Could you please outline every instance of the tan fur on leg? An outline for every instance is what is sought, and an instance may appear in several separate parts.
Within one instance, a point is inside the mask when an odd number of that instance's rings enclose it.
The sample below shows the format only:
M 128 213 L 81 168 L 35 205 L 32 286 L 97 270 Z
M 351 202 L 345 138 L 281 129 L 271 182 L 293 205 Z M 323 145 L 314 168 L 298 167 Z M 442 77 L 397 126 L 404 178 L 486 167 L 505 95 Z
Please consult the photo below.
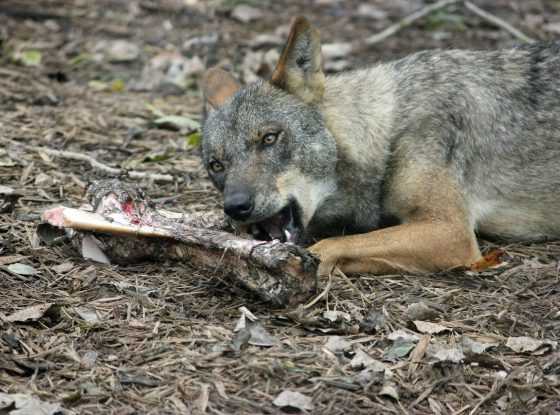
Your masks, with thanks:
M 321 258 L 320 273 L 328 273 L 335 265 L 340 267 L 343 272 L 369 272 L 378 274 L 399 272 L 416 273 L 422 273 L 433 272 L 461 266 L 467 266 L 480 259 L 480 252 L 473 232 L 457 224 L 442 222 L 420 222 L 401 225 L 364 234 L 322 240 L 309 249 Z
M 391 211 L 396 212 L 404 223 L 400 225 L 363 234 L 325 239 L 312 246 L 310 250 L 321 258 L 320 273 L 326 273 L 336 265 L 344 272 L 369 272 L 378 274 L 399 272 L 416 273 L 436 272 L 461 266 L 468 266 L 481 258 L 474 231 L 470 225 L 462 197 L 450 175 L 444 169 L 434 170 L 427 170 L 414 166 L 401 166 L 390 186 L 389 200 Z

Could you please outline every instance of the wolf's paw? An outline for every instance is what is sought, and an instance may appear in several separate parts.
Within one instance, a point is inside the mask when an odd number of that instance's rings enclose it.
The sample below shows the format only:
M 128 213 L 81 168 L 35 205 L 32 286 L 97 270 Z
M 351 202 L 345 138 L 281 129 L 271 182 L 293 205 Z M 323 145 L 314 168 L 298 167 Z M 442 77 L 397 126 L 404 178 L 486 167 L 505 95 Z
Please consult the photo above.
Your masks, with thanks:
M 329 275 L 337 264 L 337 260 L 339 259 L 339 255 L 337 254 L 336 247 L 333 246 L 333 241 L 328 239 L 324 239 L 316 243 L 307 249 L 321 260 L 318 269 L 318 275 L 323 276 Z

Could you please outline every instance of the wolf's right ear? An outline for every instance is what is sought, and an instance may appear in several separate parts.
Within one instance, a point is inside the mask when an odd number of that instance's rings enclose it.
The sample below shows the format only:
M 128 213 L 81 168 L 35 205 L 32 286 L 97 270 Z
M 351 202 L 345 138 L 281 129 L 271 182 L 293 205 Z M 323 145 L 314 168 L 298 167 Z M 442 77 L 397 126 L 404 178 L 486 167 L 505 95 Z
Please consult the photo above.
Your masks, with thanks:
M 217 67 L 214 67 L 207 70 L 203 76 L 201 85 L 202 89 L 208 109 L 217 109 L 236 93 L 241 87 L 238 81 L 228 72 Z
M 298 17 L 293 22 L 287 43 L 284 48 L 278 63 L 272 75 L 271 83 L 276 86 L 288 92 L 297 96 L 307 103 L 316 102 L 320 101 L 323 95 L 324 89 L 325 77 L 322 71 L 322 62 L 320 38 L 318 30 L 311 25 L 308 20 L 303 17 Z

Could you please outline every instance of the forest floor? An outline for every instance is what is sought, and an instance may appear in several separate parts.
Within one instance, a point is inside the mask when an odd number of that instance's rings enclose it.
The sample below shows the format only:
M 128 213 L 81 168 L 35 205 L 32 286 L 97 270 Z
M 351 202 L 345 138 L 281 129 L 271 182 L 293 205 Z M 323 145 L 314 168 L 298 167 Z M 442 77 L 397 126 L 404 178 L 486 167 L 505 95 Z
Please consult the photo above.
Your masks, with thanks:
M 245 83 L 269 73 L 294 15 L 305 15 L 321 29 L 323 42 L 333 44 L 325 67 L 331 72 L 358 67 L 429 48 L 490 49 L 515 45 L 519 40 L 458 5 L 430 15 L 377 44 L 348 52 L 341 43 L 361 41 L 430 2 L 419 0 L 198 1 L 194 0 L 5 0 L 0 3 L 0 414 L 10 413 L 10 402 L 17 394 L 30 415 L 32 403 L 46 413 L 113 414 L 240 414 L 296 412 L 331 414 L 391 413 L 404 414 L 560 414 L 560 242 L 506 245 L 480 241 L 485 250 L 503 249 L 502 265 L 480 272 L 453 272 L 419 277 L 410 275 L 334 275 L 327 295 L 308 309 L 276 310 L 223 280 L 220 270 L 205 271 L 180 262 L 144 263 L 126 266 L 104 265 L 85 260 L 69 245 L 45 246 L 34 233 L 42 211 L 56 205 L 80 206 L 88 182 L 111 175 L 83 161 L 62 157 L 52 149 L 87 155 L 108 166 L 172 175 L 172 181 L 134 180 L 164 208 L 179 211 L 217 209 L 221 201 L 200 165 L 198 126 L 202 104 L 197 82 L 206 64 L 229 65 Z M 552 39 L 560 34 L 560 2 L 552 0 L 474 2 L 535 39 Z M 245 343 L 231 348 L 242 305 L 256 315 L 267 336 L 266 346 Z M 160 119 L 170 116 L 185 123 L 174 129 Z

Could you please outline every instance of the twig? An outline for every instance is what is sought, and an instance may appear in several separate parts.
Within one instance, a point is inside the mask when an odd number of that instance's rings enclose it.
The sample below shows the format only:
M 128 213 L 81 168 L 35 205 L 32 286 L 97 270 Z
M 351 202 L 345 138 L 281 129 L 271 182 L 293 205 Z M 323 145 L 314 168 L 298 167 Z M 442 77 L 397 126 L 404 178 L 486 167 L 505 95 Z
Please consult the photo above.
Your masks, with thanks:
M 501 389 L 502 383 L 498 378 L 496 378 L 492 387 L 492 388 L 489 393 L 480 400 L 469 413 L 469 415 L 473 415 L 479 410 L 481 406 L 493 398 L 498 392 Z
M 126 170 L 108 166 L 85 154 L 68 151 L 56 150 L 43 147 L 31 147 L 31 149 L 38 152 L 42 152 L 55 157 L 88 162 L 93 168 L 103 171 L 116 176 L 120 176 L 124 175 L 134 179 L 149 179 L 158 182 L 173 182 L 179 179 L 168 174 L 164 174 L 135 171 L 128 171 Z
M 535 40 L 526 35 L 505 21 L 483 10 L 471 2 L 463 0 L 443 0 L 427 6 L 411 14 L 380 32 L 365 39 L 365 45 L 372 45 L 380 42 L 395 34 L 401 30 L 409 26 L 428 15 L 452 5 L 457 4 L 463 4 L 467 9 L 483 19 L 505 30 L 521 41 L 532 44 Z
M 464 1 L 464 6 L 469 10 L 485 20 L 505 30 L 520 40 L 527 43 L 534 43 L 535 39 L 529 37 L 505 21 L 483 10 L 471 2 L 469 1 Z
M 334 270 L 349 286 L 356 294 L 360 296 L 360 300 L 361 299 L 363 304 L 368 304 L 364 295 L 356 286 L 345 273 L 342 272 L 339 267 L 335 267 Z
M 404 28 L 409 26 L 418 20 L 436 11 L 458 3 L 462 0 L 441 0 L 441 1 L 425 7 L 407 16 L 398 22 L 390 26 L 379 33 L 366 38 L 365 43 L 367 45 L 372 45 L 380 42 L 395 34 Z
M 313 306 L 315 304 L 322 298 L 327 295 L 330 290 L 332 283 L 332 278 L 333 272 L 332 270 L 329 274 L 328 282 L 322 292 L 309 302 L 303 306 L 304 310 L 309 308 Z
M 428 386 L 428 388 L 424 390 L 421 394 L 413 403 L 409 405 L 408 409 L 411 410 L 429 396 L 434 390 L 436 388 L 454 378 L 454 376 L 449 376 L 444 378 L 438 379 Z
M 98 161 L 92 157 L 82 153 L 60 150 L 56 150 L 48 148 L 28 145 L 10 140 L 5 140 L 10 143 L 22 146 L 32 151 L 41 152 L 51 156 L 65 159 L 83 161 L 89 163 L 93 168 L 107 173 L 114 176 L 126 176 L 133 179 L 148 179 L 157 182 L 180 182 L 181 179 L 168 174 L 164 174 L 135 171 L 130 171 L 109 166 Z
M 469 413 L 469 415 L 475 415 L 482 406 L 489 401 L 495 398 L 496 396 L 503 387 L 510 385 L 513 380 L 521 372 L 523 368 L 528 366 L 532 363 L 528 363 L 521 367 L 516 369 L 508 374 L 505 378 L 501 378 L 498 376 L 496 376 L 490 391 L 479 401 Z

